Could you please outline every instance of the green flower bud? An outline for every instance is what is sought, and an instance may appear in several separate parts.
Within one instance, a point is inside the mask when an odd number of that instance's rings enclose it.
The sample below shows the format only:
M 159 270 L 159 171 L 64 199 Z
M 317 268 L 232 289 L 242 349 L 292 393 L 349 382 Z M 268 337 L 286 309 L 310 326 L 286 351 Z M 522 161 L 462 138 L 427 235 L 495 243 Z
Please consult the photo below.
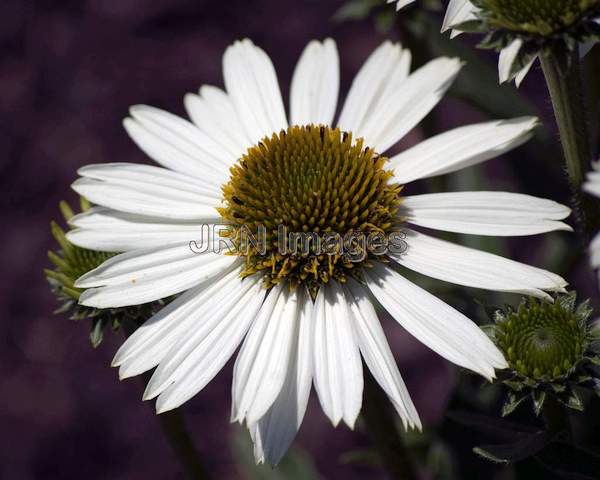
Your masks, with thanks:
M 599 360 L 593 325 L 588 321 L 592 311 L 587 301 L 577 305 L 575 292 L 564 295 L 558 295 L 553 302 L 531 298 L 523 300 L 517 309 L 498 310 L 494 313 L 495 325 L 489 330 L 492 338 L 507 360 L 510 367 L 502 372 L 498 378 L 512 391 L 503 413 L 509 414 L 529 395 L 534 401 L 535 413 L 539 414 L 545 398 L 549 395 L 553 395 L 562 403 L 572 408 L 582 408 L 582 404 L 573 386 L 596 388 L 593 367 Z
M 84 274 L 97 267 L 116 254 L 85 249 L 77 246 L 68 241 L 65 232 L 54 220 L 51 224 L 51 232 L 59 247 L 56 251 L 48 251 L 48 258 L 54 267 L 43 270 L 53 292 L 61 304 L 55 313 L 60 314 L 67 314 L 72 320 L 91 319 L 90 340 L 93 346 L 97 347 L 102 341 L 105 330 L 110 327 L 116 330 L 126 321 L 131 322 L 131 326 L 135 328 L 151 316 L 160 306 L 165 305 L 163 301 L 137 306 L 108 309 L 97 309 L 83 306 L 77 303 L 83 290 L 74 286 L 76 280 Z M 64 219 L 67 223 L 75 214 L 68 204 L 63 201 L 59 206 Z M 80 210 L 84 211 L 90 208 L 90 204 L 82 197 Z
M 561 32 L 576 24 L 591 11 L 596 10 L 600 4 L 599 0 L 474 0 L 473 3 L 484 11 L 490 25 L 495 28 L 517 32 L 545 36 L 549 36 Z

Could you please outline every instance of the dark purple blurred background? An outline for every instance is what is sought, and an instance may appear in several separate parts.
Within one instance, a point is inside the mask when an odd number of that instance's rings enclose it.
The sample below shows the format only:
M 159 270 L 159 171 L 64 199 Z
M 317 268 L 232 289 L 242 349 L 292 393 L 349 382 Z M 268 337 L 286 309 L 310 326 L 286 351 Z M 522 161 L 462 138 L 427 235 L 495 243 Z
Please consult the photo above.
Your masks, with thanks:
M 135 379 L 120 383 L 109 363 L 123 338 L 110 334 L 96 351 L 89 346 L 87 322 L 76 323 L 52 314 L 57 305 L 43 275 L 47 250 L 55 247 L 47 225 L 59 216 L 57 205 L 60 200 L 77 201 L 69 186 L 76 177 L 76 168 L 89 163 L 147 160 L 128 138 L 120 124 L 130 104 L 148 103 L 183 115 L 182 96 L 205 83 L 221 85 L 221 55 L 228 44 L 246 35 L 270 54 L 277 69 L 285 98 L 295 62 L 309 39 L 331 36 L 337 41 L 341 56 L 343 92 L 370 51 L 386 37 L 376 33 L 370 20 L 337 24 L 330 20 L 342 0 L 252 1 L 150 0 L 3 0 L 0 18 L 0 158 L 3 219 L 0 292 L 0 479 L 121 479 L 180 478 L 179 468 L 159 429 L 151 406 L 141 402 L 141 384 Z M 229 423 L 231 364 L 208 387 L 185 406 L 186 418 L 211 473 L 218 479 L 251 478 L 233 453 L 241 429 Z M 401 369 L 426 426 L 438 425 L 448 402 L 453 378 L 450 366 L 388 321 L 387 330 Z M 318 470 L 324 478 L 382 478 L 381 472 L 338 462 L 342 452 L 369 444 L 364 432 L 330 427 L 314 397 L 297 443 L 313 455 Z M 445 100 L 437 112 L 439 124 L 455 126 L 483 118 L 479 112 L 454 100 Z M 524 166 L 522 176 L 495 162 L 499 188 L 508 185 L 525 192 L 517 179 L 533 175 Z M 511 247 L 514 258 L 540 263 L 539 242 Z M 563 192 L 544 181 L 529 191 L 535 193 Z M 405 143 L 414 143 L 422 133 L 413 131 Z M 546 178 L 556 178 L 561 168 L 555 165 Z M 528 88 L 540 92 L 541 83 Z

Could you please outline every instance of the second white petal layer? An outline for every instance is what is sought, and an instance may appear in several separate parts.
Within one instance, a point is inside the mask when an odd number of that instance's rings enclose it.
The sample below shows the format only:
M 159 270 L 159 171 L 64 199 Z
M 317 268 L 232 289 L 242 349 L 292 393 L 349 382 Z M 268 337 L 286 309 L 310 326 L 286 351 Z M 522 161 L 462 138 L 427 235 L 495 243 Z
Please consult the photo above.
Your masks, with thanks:
M 373 268 L 365 271 L 366 283 L 379 302 L 408 332 L 441 356 L 458 365 L 479 373 L 490 380 L 495 377 L 495 369 L 506 368 L 507 364 L 502 354 L 482 330 L 464 315 L 403 277 L 388 267 L 377 263 Z

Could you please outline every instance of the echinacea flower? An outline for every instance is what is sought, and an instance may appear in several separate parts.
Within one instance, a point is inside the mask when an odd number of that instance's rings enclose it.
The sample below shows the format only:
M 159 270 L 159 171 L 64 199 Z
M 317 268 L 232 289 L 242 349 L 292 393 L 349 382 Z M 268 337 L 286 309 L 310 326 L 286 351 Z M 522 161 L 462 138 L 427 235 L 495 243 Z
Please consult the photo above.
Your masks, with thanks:
M 523 299 L 517 309 L 495 310 L 494 315 L 495 324 L 488 328 L 490 336 L 503 353 L 509 364 L 508 368 L 499 374 L 499 379 L 508 387 L 509 391 L 503 410 L 503 416 L 512 412 L 525 400 L 532 399 L 535 414 L 540 415 L 547 397 L 552 397 L 569 408 L 583 410 L 583 403 L 578 394 L 578 389 L 586 388 L 600 391 L 600 383 L 595 369 L 600 363 L 598 336 L 590 319 L 592 311 L 587 300 L 578 304 L 575 291 L 567 294 L 559 294 L 552 302 L 533 298 Z
M 246 422 L 254 440 L 256 460 L 277 464 L 292 442 L 304 416 L 312 382 L 323 409 L 335 426 L 342 420 L 352 428 L 361 409 L 363 385 L 362 358 L 395 407 L 405 426 L 421 428 L 419 417 L 401 377 L 379 321 L 374 302 L 381 304 L 407 331 L 446 359 L 491 379 L 507 362 L 492 341 L 467 317 L 405 278 L 402 267 L 457 285 L 549 298 L 548 292 L 563 291 L 566 281 L 550 272 L 434 238 L 407 225 L 478 235 L 517 236 L 571 228 L 560 221 L 569 215 L 570 209 L 551 201 L 505 192 L 458 192 L 402 196 L 402 186 L 415 180 L 456 171 L 491 159 L 528 141 L 538 120 L 530 118 L 486 122 L 449 131 L 389 158 L 382 156 L 425 117 L 445 93 L 461 69 L 460 60 L 440 57 L 410 74 L 410 52 L 387 41 L 370 56 L 356 77 L 335 124 L 339 85 L 339 59 L 334 41 L 312 42 L 305 49 L 293 74 L 288 118 L 273 65 L 265 52 L 246 39 L 227 48 L 223 61 L 226 91 L 208 85 L 185 97 L 185 105 L 193 123 L 156 108 L 135 105 L 123 125 L 132 138 L 161 167 L 122 163 L 92 165 L 82 168 L 73 188 L 98 206 L 70 221 L 76 229 L 67 235 L 74 244 L 99 250 L 123 252 L 79 279 L 76 286 L 87 289 L 79 299 L 82 304 L 101 308 L 139 304 L 179 293 L 178 297 L 129 337 L 113 359 L 123 379 L 156 368 L 143 397 L 155 399 L 158 413 L 176 408 L 198 393 L 220 370 L 242 343 L 233 372 L 232 421 Z M 359 246 L 357 258 L 336 252 L 281 250 L 277 244 L 281 225 L 296 233 L 382 235 L 384 240 L 402 232 L 406 247 L 375 252 Z M 234 249 L 222 254 L 214 248 L 198 251 L 190 245 L 206 224 L 226 224 Z M 240 239 L 244 227 L 256 233 L 264 226 L 267 232 L 264 244 L 242 249 Z
M 500 83 L 515 80 L 518 87 L 539 56 L 559 42 L 570 49 L 578 46 L 582 55 L 588 52 L 592 45 L 598 41 L 600 33 L 600 2 L 596 0 L 450 0 L 448 5 L 443 24 L 442 32 L 453 29 L 453 36 L 463 31 L 473 31 L 488 34 L 481 46 L 497 49 L 500 53 L 499 64 Z M 397 5 L 399 9 L 414 2 L 416 0 L 400 0 Z M 396 0 L 387 0 L 391 3 Z

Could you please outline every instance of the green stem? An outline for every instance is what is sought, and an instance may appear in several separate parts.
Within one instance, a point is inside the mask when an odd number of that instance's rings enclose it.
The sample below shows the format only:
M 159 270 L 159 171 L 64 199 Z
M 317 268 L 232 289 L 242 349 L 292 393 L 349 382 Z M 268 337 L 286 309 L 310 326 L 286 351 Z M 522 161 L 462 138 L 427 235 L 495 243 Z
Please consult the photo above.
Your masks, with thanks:
M 396 416 L 386 396 L 369 372 L 365 368 L 365 385 L 362 414 L 368 433 L 381 458 L 384 466 L 390 478 L 396 480 L 414 480 L 418 478 L 411 460 L 409 452 L 403 443 L 396 426 Z
M 186 478 L 193 480 L 208 480 L 209 476 L 199 459 L 199 456 L 192 439 L 185 425 L 184 418 L 180 410 L 177 409 L 157 415 L 158 420 L 164 435 L 183 468 Z
M 543 69 L 554 110 L 556 121 L 558 125 L 569 181 L 573 196 L 573 205 L 579 229 L 585 237 L 589 237 L 595 230 L 597 212 L 591 199 L 582 192 L 581 187 L 587 172 L 591 169 L 592 153 L 584 104 L 579 57 L 577 52 L 569 52 L 566 46 L 556 46 L 549 52 L 544 53 L 540 56 Z
M 183 469 L 184 477 L 189 480 L 207 480 L 210 478 L 208 474 L 200 461 L 200 457 L 192 439 L 186 427 L 184 418 L 179 408 L 163 413 L 157 415 L 154 411 L 154 405 L 151 404 L 152 413 L 157 419 L 164 436 Z M 143 374 L 144 385 L 147 385 L 151 375 L 150 373 Z
M 564 406 L 555 398 L 551 395 L 548 394 L 544 402 L 543 411 L 543 415 L 546 425 L 547 431 L 557 434 L 563 432 L 569 433 L 570 429 L 569 420 Z

